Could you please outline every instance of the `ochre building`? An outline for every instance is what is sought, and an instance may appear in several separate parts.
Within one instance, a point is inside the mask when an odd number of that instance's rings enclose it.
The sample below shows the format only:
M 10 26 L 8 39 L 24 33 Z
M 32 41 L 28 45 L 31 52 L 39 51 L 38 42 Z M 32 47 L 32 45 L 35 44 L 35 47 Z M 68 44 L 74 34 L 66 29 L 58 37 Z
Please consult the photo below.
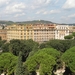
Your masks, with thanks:
M 13 39 L 27 39 L 25 40 L 30 39 L 31 39 L 35 41 L 40 43 L 43 42 L 49 41 L 51 39 L 55 39 L 55 29 L 56 25 L 54 24 L 35 24 L 23 25 L 19 24 L 17 25 L 13 25 L 7 26 L 7 41 L 9 41 Z

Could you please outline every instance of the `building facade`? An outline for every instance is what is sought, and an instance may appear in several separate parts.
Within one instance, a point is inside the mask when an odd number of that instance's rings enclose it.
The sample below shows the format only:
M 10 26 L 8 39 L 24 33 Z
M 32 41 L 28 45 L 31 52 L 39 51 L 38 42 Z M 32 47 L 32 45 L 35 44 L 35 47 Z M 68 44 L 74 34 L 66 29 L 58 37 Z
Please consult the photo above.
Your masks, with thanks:
M 7 30 L 5 29 L 0 29 L 0 36 L 1 40 L 7 40 Z
M 64 37 L 65 36 L 69 35 L 69 26 L 67 25 L 56 25 L 55 35 L 55 39 L 62 39 L 63 41 Z
M 34 39 L 33 40 L 37 42 L 41 42 L 40 43 L 48 41 L 52 39 L 55 39 L 55 29 L 56 25 L 54 24 L 37 24 L 33 25 L 33 31 L 34 37 L 33 35 Z
M 55 37 L 55 25 L 53 24 L 32 24 L 34 25 L 30 24 L 28 25 L 15 25 L 7 26 L 7 41 L 9 41 L 13 39 L 27 39 L 25 40 L 30 39 L 31 39 L 37 42 L 43 42 L 51 40 L 49 39 L 54 39 Z
M 64 25 L 50 24 L 26 24 L 24 25 L 19 24 L 15 25 L 11 25 L 7 26 L 7 41 L 9 41 L 13 39 L 24 39 L 22 40 L 26 39 L 25 40 L 29 39 L 33 39 L 32 40 L 40 43 L 48 41 L 54 39 L 62 39 L 63 41 L 64 37 L 65 36 L 66 36 L 70 34 L 72 34 L 72 32 L 75 32 L 75 26 Z
M 70 36 L 74 31 L 75 33 L 75 26 L 71 25 L 70 27 L 69 25 L 69 32 Z
M 7 40 L 7 29 L 4 28 L 4 26 L 0 26 L 0 36 L 1 40 Z

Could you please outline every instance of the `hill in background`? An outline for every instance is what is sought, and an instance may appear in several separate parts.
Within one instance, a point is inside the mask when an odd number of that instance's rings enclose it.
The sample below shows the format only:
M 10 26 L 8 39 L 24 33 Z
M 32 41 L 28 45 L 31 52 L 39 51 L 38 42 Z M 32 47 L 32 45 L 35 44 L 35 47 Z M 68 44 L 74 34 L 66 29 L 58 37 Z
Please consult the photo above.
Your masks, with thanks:
M 51 24 L 49 23 L 53 24 L 54 24 L 54 23 L 50 21 L 40 20 L 35 20 L 31 21 L 25 21 L 19 22 L 7 21 L 0 21 L 0 25 L 5 25 L 18 24 L 37 24 L 35 23 L 41 24 L 39 23 L 44 24 Z
M 29 21 L 17 22 L 15 23 L 26 24 L 32 24 L 41 23 L 45 24 L 54 23 L 50 21 L 40 20 L 32 20 L 34 21 Z
M 8 21 L 2 21 L 4 20 L 0 21 L 0 25 L 5 25 L 18 24 L 37 24 L 35 23 L 41 24 L 39 23 L 44 24 L 58 24 L 60 23 L 55 23 L 50 21 L 40 20 L 27 21 L 18 22 Z M 71 24 L 67 24 L 70 25 L 75 25 L 75 23 Z M 67 25 L 64 23 L 62 23 L 62 25 Z
M 12 21 L 0 21 L 0 25 L 10 25 L 15 23 Z

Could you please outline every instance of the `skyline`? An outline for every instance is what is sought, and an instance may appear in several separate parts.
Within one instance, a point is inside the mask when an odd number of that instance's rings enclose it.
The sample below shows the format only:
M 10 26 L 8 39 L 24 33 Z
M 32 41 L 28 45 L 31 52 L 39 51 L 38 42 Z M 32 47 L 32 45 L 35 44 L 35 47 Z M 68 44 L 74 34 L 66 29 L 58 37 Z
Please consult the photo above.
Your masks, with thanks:
M 30 1 L 26 0 L 12 0 L 14 1 L 10 0 L 0 0 L 0 11 L 1 9 L 0 16 L 0 20 L 4 20 L 15 21 L 25 21 L 40 20 L 44 20 L 51 21 L 57 23 L 75 23 L 75 0 L 28 0 Z

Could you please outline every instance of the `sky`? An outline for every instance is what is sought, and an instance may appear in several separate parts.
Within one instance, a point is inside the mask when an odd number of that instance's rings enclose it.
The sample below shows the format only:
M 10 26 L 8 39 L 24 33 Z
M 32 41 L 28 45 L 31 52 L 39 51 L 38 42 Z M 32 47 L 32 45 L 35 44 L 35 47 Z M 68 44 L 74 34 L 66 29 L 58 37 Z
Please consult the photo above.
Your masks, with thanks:
M 38 20 L 42 20 L 51 21 L 57 23 L 75 23 L 75 0 L 0 0 L 0 20 L 15 21 L 13 22 L 18 21 L 27 21 Z

